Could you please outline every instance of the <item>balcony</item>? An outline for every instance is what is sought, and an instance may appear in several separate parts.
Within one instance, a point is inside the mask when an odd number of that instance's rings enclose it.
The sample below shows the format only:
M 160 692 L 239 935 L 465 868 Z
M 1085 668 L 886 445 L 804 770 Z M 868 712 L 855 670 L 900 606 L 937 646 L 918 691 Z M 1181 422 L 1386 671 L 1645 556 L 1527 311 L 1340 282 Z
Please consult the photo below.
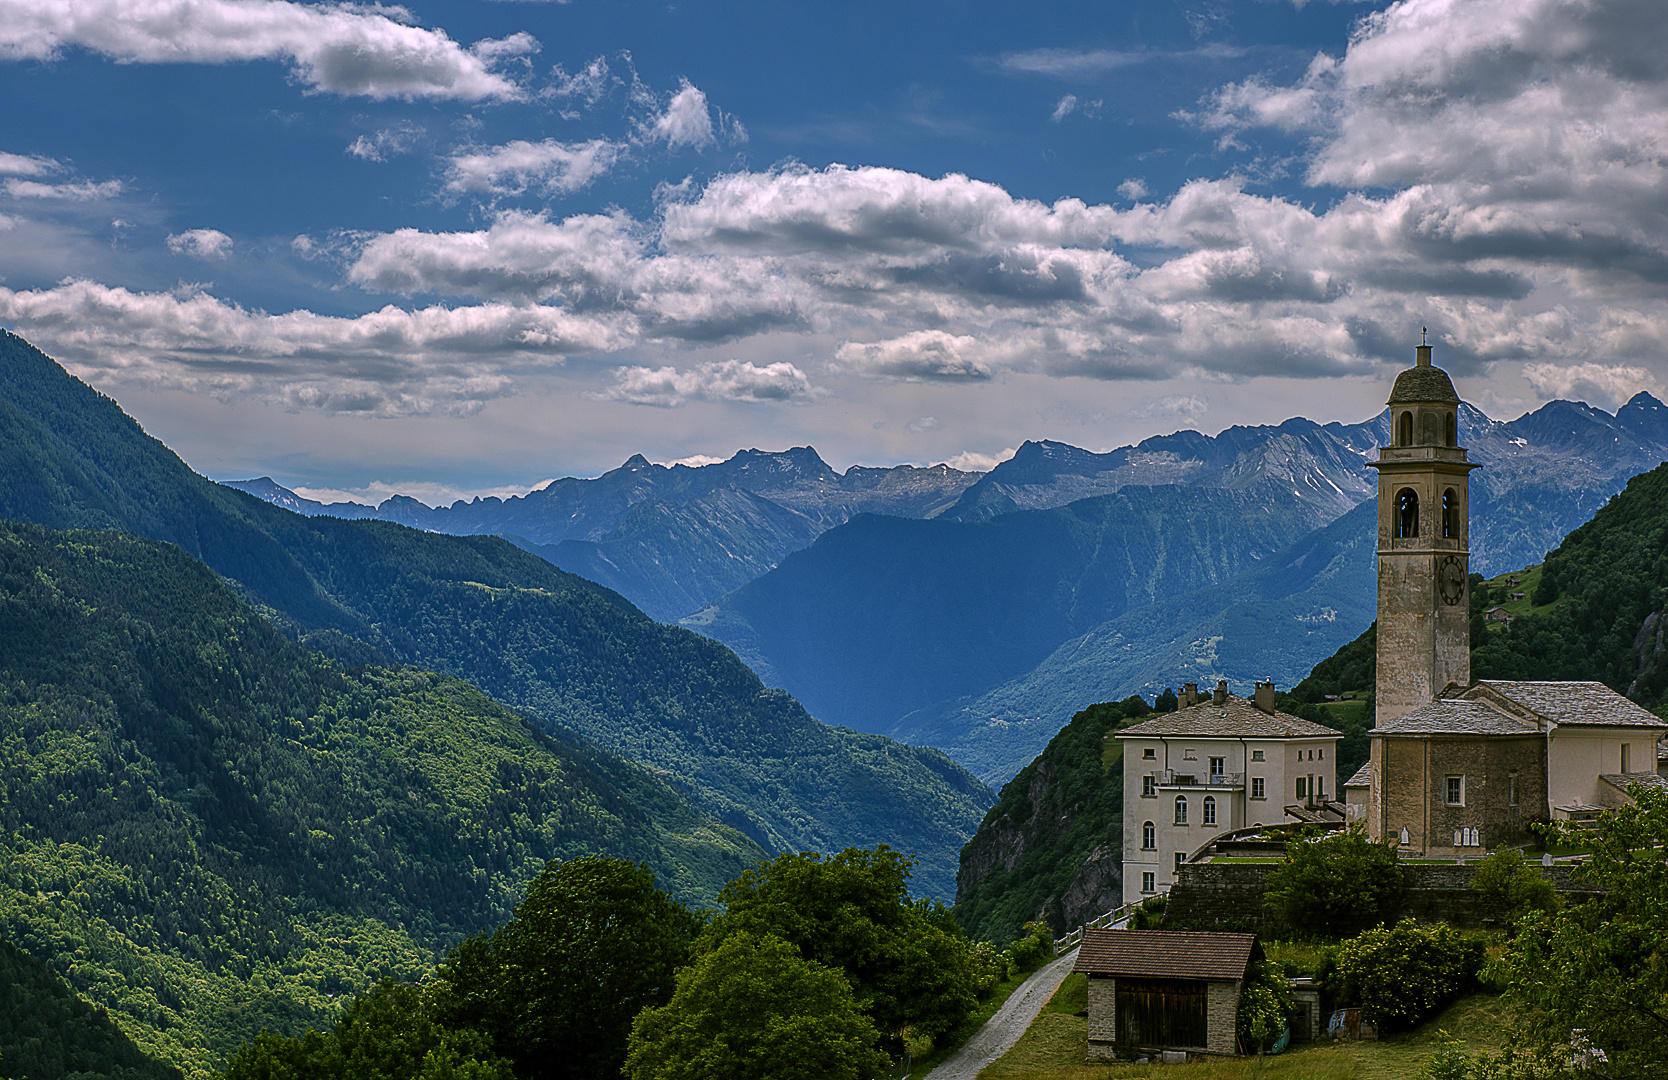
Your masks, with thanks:
M 1162 788 L 1188 788 L 1192 787 L 1230 789 L 1243 789 L 1245 785 L 1245 776 L 1244 772 L 1228 773 L 1185 773 L 1174 770 L 1163 770 L 1157 774 L 1158 786 Z

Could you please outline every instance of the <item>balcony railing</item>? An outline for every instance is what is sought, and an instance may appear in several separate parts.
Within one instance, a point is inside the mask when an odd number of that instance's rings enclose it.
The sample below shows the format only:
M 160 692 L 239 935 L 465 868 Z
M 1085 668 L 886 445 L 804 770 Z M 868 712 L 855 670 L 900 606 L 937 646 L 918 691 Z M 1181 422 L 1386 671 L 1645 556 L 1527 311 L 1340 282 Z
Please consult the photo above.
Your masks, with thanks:
M 1174 770 L 1163 770 L 1158 774 L 1158 787 L 1175 787 L 1204 786 L 1220 788 L 1242 788 L 1246 785 L 1244 772 L 1226 773 L 1185 773 Z

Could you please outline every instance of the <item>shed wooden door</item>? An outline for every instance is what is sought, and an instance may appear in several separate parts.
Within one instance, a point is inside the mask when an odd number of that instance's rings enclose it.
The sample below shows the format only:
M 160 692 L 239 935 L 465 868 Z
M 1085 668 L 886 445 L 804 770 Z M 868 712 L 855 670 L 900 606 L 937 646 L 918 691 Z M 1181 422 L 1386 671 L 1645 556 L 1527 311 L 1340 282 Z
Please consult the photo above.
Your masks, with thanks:
M 1151 1047 L 1205 1047 L 1207 1039 L 1207 985 L 1204 981 L 1182 980 L 1151 980 L 1119 978 L 1116 984 L 1116 1038 L 1119 1043 Z

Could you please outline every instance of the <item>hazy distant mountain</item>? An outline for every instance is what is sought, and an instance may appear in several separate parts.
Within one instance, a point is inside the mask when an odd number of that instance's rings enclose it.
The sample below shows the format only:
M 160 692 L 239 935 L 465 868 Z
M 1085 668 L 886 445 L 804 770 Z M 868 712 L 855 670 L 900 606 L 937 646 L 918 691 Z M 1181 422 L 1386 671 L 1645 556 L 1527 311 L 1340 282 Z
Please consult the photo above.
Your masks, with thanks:
M 1188 432 L 1102 455 L 1052 443 L 1033 444 L 982 478 L 942 517 L 969 521 L 953 532 L 949 522 L 894 524 L 889 532 L 859 521 L 843 526 L 686 624 L 731 644 L 768 681 L 780 682 L 827 719 L 944 749 L 992 784 L 1014 775 L 1080 707 L 1195 680 L 1230 679 L 1237 687 L 1268 676 L 1287 687 L 1371 622 L 1374 597 L 1374 514 L 1370 500 L 1377 482 L 1366 464 L 1388 433 L 1383 416 L 1362 425 L 1316 425 L 1299 419 L 1273 428 L 1233 428 L 1214 439 Z M 1472 566 L 1487 575 L 1534 563 L 1638 473 L 1668 458 L 1668 408 L 1642 393 L 1613 415 L 1580 403 L 1555 402 L 1512 422 L 1499 422 L 1462 405 L 1461 440 L 1484 467 L 1472 475 Z M 1075 547 L 1052 534 L 1054 517 L 1067 513 L 1101 520 L 1094 547 Z M 1213 551 L 1197 552 L 1153 525 L 1168 512 L 1186 516 Z M 1114 512 L 1103 494 L 1052 510 L 1017 510 L 1071 492 L 1111 489 L 1122 502 Z M 981 569 L 968 565 L 970 551 L 996 552 Z M 1149 561 L 1125 572 L 1134 549 Z
M 979 475 L 939 466 L 854 467 L 838 474 L 809 446 L 778 452 L 743 450 L 724 462 L 700 466 L 659 466 L 638 455 L 596 479 L 564 478 L 523 496 L 478 498 L 435 509 L 402 494 L 373 507 L 353 502 L 325 504 L 303 498 L 265 477 L 226 484 L 302 514 L 387 520 L 429 531 L 459 535 L 500 534 L 552 563 L 615 589 L 656 618 L 668 622 L 698 610 L 764 572 L 826 530 L 864 512 L 925 519 L 943 513 Z

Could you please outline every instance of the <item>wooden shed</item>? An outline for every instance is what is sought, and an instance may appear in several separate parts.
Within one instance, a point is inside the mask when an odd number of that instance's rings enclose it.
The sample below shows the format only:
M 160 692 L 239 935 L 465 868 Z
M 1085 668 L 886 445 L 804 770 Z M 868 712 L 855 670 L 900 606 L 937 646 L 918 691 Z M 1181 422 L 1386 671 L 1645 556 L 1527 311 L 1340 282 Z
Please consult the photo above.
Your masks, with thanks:
M 1093 929 L 1085 932 L 1074 970 L 1088 974 L 1088 1059 L 1092 1062 L 1112 1061 L 1121 1052 L 1171 1050 L 1228 1055 L 1237 1054 L 1236 1023 L 1240 992 L 1250 964 L 1263 954 L 1254 934 Z

